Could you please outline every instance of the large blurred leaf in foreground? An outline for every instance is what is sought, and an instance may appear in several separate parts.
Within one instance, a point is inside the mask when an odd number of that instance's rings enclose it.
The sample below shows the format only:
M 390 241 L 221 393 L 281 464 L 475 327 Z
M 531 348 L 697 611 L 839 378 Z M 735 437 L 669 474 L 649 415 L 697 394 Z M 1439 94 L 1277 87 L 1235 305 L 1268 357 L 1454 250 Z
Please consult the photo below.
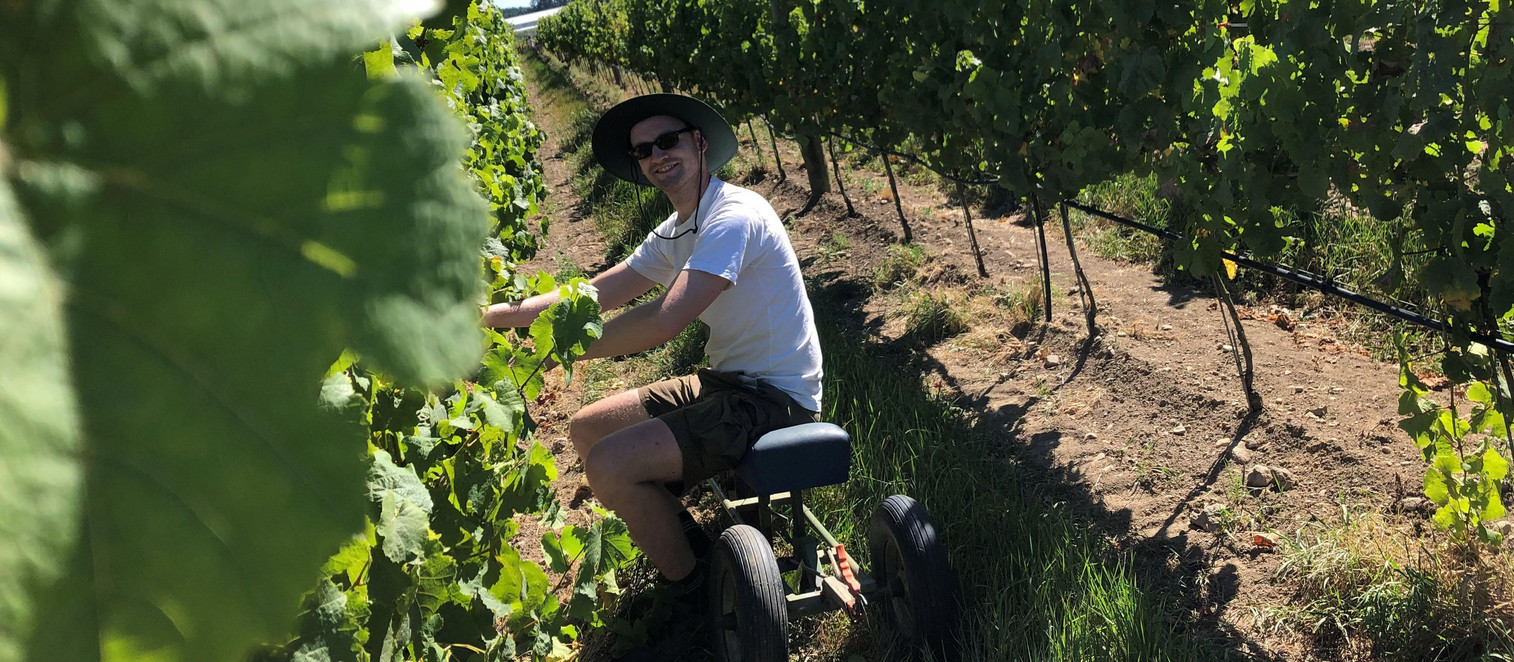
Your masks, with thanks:
M 427 86 L 416 80 L 367 81 L 350 58 L 408 21 L 415 5 L 375 0 L 97 1 L 0 3 L 0 70 L 8 95 L 3 140 L 13 162 L 7 173 L 33 233 L 45 244 L 68 291 L 66 311 L 74 386 L 83 423 L 86 496 L 73 570 L 31 607 L 37 630 L 25 659 L 236 660 L 248 644 L 284 635 L 319 566 L 363 522 L 363 431 L 316 410 L 320 376 L 346 345 L 405 381 L 433 382 L 462 373 L 477 360 L 478 251 L 487 225 L 486 211 L 456 167 L 463 145 L 460 127 Z M 6 390 L 43 382 L 39 369 L 7 362 L 0 369 Z M 0 632 L 0 660 L 18 659 L 13 652 L 26 625 Z M 0 523 L 15 517 L 13 504 L 1 503 Z M 3 446 L 5 467 L 19 459 Z
M 28 596 L 57 577 L 76 529 L 81 472 L 76 459 L 78 440 L 77 413 L 69 384 L 60 290 L 47 267 L 45 257 L 28 234 L 7 185 L 0 180 L 0 371 L 0 471 L 0 660 L 24 659 L 19 646 L 24 626 L 32 620 Z M 8 374 L 25 375 L 24 379 L 4 378 Z

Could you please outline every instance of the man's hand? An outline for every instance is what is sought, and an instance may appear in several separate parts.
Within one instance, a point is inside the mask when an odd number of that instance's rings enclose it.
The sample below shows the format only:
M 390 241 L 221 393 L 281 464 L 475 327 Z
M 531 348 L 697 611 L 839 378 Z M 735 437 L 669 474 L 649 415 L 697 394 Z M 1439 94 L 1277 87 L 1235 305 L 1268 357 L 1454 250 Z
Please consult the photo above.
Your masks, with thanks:
M 640 275 L 623 262 L 589 280 L 598 291 L 598 300 L 604 312 L 616 308 L 645 293 L 655 286 L 655 282 Z M 481 308 L 483 326 L 494 328 L 517 328 L 530 326 L 542 312 L 561 299 L 555 290 L 519 302 L 495 304 Z
M 731 283 L 723 277 L 695 270 L 685 270 L 677 276 L 669 289 L 663 296 L 635 307 L 619 316 L 606 322 L 601 339 L 592 344 L 582 358 L 600 358 L 626 355 L 652 348 L 669 341 L 697 318 Z

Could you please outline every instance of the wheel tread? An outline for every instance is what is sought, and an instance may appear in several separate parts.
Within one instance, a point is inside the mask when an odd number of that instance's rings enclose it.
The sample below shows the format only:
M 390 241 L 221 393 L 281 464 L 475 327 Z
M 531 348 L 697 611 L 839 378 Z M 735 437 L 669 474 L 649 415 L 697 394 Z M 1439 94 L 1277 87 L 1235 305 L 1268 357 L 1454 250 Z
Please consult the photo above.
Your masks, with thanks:
M 766 537 L 753 526 L 735 525 L 724 531 L 717 542 L 711 569 L 710 610 L 714 626 L 716 658 L 732 662 L 783 662 L 787 660 L 788 628 L 786 590 L 771 547 Z M 754 610 L 741 633 L 744 640 L 740 659 L 731 659 L 726 651 L 722 633 L 720 607 L 720 583 L 722 564 L 729 564 L 736 586 L 738 605 L 745 604 Z
M 886 575 L 880 571 L 888 538 L 893 538 L 899 546 L 901 562 L 912 589 L 908 598 L 915 620 L 917 640 L 910 643 L 950 656 L 954 644 L 953 633 L 957 617 L 957 606 L 954 594 L 954 581 L 937 528 L 927 512 L 912 498 L 902 495 L 893 495 L 883 501 L 873 515 L 869 528 L 869 545 L 875 578 L 883 582 Z

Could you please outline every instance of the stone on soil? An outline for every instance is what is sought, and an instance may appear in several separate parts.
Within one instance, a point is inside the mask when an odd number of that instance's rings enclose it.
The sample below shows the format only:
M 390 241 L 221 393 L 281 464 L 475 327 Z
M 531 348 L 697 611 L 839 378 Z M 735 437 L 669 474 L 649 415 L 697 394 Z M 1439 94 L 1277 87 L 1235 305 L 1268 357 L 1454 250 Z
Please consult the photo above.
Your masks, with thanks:
M 1223 504 L 1209 504 L 1199 513 L 1191 518 L 1191 525 L 1195 528 L 1212 533 L 1219 530 L 1223 517 L 1227 510 Z
M 1414 514 L 1423 517 L 1428 517 L 1437 509 L 1433 502 L 1426 498 L 1420 497 L 1404 497 L 1394 504 L 1394 509 L 1405 514 Z
M 1288 490 L 1295 486 L 1297 482 L 1291 471 L 1285 468 L 1278 468 L 1272 470 L 1273 476 L 1279 491 Z
M 1248 487 L 1260 489 L 1266 488 L 1272 484 L 1273 476 L 1271 469 L 1265 465 L 1254 465 L 1248 472 L 1246 478 L 1246 484 Z

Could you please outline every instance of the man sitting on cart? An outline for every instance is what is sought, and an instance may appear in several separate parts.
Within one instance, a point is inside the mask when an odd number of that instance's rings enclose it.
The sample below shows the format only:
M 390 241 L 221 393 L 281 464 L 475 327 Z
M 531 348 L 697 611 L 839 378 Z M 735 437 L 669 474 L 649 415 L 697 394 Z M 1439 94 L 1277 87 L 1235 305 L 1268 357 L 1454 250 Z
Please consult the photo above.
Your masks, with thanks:
M 650 233 L 629 258 L 591 279 L 604 311 L 623 306 L 661 284 L 667 291 L 612 318 L 583 358 L 613 357 L 641 352 L 669 342 L 698 317 L 710 327 L 706 351 L 712 368 L 606 397 L 581 409 L 571 420 L 570 435 L 595 496 L 626 522 L 633 540 L 681 595 L 694 596 L 704 579 L 707 541 L 673 492 L 733 468 L 759 437 L 772 430 L 819 420 L 822 370 L 821 351 L 799 264 L 780 219 L 762 195 L 711 176 L 735 154 L 738 142 L 730 125 L 706 103 L 680 95 L 656 94 L 632 98 L 606 111 L 595 127 L 591 142 L 597 162 L 617 178 L 659 189 L 677 210 Z M 484 324 L 493 327 L 525 327 L 558 298 L 551 293 L 485 309 Z

